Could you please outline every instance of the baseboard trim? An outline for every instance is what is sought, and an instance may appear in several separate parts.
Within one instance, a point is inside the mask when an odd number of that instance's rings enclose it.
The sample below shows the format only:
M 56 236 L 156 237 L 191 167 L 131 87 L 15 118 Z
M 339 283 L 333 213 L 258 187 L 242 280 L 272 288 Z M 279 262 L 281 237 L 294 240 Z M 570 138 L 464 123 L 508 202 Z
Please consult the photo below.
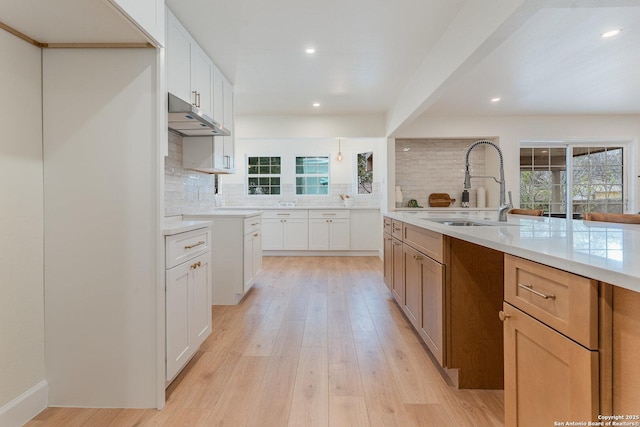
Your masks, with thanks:
M 47 380 L 42 381 L 8 403 L 0 408 L 0 425 L 8 427 L 18 427 L 22 426 L 45 409 L 48 405 L 49 386 Z

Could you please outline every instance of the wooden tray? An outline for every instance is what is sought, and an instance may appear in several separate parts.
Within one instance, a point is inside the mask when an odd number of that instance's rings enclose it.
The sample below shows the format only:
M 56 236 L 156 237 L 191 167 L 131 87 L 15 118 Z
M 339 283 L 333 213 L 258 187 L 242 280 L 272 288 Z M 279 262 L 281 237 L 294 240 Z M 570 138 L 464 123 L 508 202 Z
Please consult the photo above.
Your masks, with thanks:
M 433 193 L 429 195 L 429 205 L 432 207 L 449 207 L 456 200 L 451 198 L 450 198 L 449 194 L 445 193 Z

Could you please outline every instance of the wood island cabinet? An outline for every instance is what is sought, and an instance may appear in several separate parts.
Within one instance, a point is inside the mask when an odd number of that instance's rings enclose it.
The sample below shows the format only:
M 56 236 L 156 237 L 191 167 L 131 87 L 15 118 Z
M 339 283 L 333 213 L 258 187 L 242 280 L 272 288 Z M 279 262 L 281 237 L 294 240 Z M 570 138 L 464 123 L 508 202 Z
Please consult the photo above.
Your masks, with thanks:
M 550 425 L 558 421 L 567 420 L 587 422 L 596 420 L 601 411 L 600 400 L 600 355 L 598 349 L 598 282 L 593 280 L 506 254 L 505 259 L 505 304 L 500 316 L 504 323 L 505 379 L 505 425 L 522 427 L 527 426 Z

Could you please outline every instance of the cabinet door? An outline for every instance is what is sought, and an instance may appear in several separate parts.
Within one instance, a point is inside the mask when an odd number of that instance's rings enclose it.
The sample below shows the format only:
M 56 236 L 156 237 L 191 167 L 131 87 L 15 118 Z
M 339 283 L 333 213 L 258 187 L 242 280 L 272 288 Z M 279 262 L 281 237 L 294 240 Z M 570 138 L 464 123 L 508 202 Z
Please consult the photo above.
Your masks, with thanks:
M 192 304 L 191 309 L 194 351 L 198 348 L 211 332 L 211 253 L 208 253 L 186 263 L 190 265 L 192 280 L 191 279 L 192 290 Z
M 244 236 L 243 254 L 243 289 L 239 290 L 243 293 L 247 291 L 252 286 L 254 277 L 253 270 L 253 258 L 254 252 L 253 248 L 254 240 L 253 234 L 250 233 Z
M 422 261 L 425 256 L 406 245 L 403 245 L 403 260 L 404 272 L 405 294 L 403 309 L 410 321 L 417 330 L 421 330 L 422 312 Z
M 331 219 L 329 225 L 330 223 L 329 237 L 330 245 L 330 249 L 335 250 L 350 250 L 350 224 L 349 219 Z
M 222 124 L 224 123 L 224 77 L 219 69 L 214 65 L 213 84 L 213 118 L 217 123 Z
M 169 12 L 167 12 L 166 57 L 167 69 L 167 89 L 171 93 L 186 101 L 191 101 L 191 43 L 189 35 L 185 31 L 177 19 Z
M 292 218 L 283 220 L 284 222 L 284 249 L 291 250 L 308 250 L 308 233 L 309 219 L 300 219 Z
M 231 173 L 235 172 L 235 147 L 234 124 L 234 96 L 233 87 L 230 82 L 223 78 L 223 96 L 224 108 L 223 123 L 224 127 L 230 131 L 231 135 L 222 137 L 224 152 L 223 166 Z
M 443 293 L 444 289 L 444 266 L 438 262 L 426 256 L 420 261 L 422 272 L 422 326 L 419 332 L 423 340 L 433 355 L 434 355 L 441 365 L 443 365 L 443 327 L 444 305 Z
M 195 106 L 200 108 L 205 115 L 212 117 L 213 113 L 212 85 L 213 81 L 213 64 L 204 51 L 197 44 L 191 44 L 191 90 L 192 100 Z M 194 97 L 194 92 L 198 93 Z
M 325 219 L 317 218 L 315 219 L 309 219 L 309 237 L 308 246 L 310 250 L 328 250 L 330 247 L 330 219 Z
M 397 303 L 402 307 L 404 307 L 405 291 L 403 257 L 404 259 L 403 251 L 403 245 L 398 239 L 392 238 L 392 261 L 393 265 L 392 276 L 392 293 Z
M 169 380 L 173 378 L 190 358 L 193 353 L 193 346 L 191 340 L 191 334 L 189 318 L 190 304 L 191 299 L 190 290 L 190 263 L 185 263 L 166 271 L 166 379 Z
M 383 257 L 384 277 L 384 281 L 390 291 L 392 291 L 392 282 L 393 262 L 392 258 L 393 250 L 393 246 L 392 244 L 393 240 L 389 234 L 384 233 L 383 238 Z
M 505 425 L 522 427 L 527 426 L 554 425 L 554 422 L 568 420 L 585 422 L 598 419 L 599 402 L 598 352 L 589 350 L 505 302 L 503 310 L 506 317 L 504 323 L 505 385 L 504 393 L 505 405 Z
M 254 282 L 256 276 L 261 272 L 262 268 L 262 235 L 260 230 L 254 232 L 253 237 L 253 247 L 252 245 L 253 253 L 252 257 L 253 265 L 253 270 Z
M 275 218 L 262 218 L 262 242 L 264 250 L 282 250 L 284 247 L 284 220 Z

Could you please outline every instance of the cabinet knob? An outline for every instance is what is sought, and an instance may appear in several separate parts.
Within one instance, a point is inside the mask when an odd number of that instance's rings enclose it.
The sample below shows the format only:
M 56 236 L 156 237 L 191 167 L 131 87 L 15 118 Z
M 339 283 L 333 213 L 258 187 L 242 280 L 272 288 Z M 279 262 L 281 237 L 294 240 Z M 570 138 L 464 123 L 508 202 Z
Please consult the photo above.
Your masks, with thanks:
M 499 316 L 500 320 L 504 322 L 507 319 L 511 317 L 509 314 L 501 310 L 500 312 L 499 310 Z
M 201 262 L 197 262 L 191 265 L 191 269 L 196 269 L 200 267 L 201 266 Z

